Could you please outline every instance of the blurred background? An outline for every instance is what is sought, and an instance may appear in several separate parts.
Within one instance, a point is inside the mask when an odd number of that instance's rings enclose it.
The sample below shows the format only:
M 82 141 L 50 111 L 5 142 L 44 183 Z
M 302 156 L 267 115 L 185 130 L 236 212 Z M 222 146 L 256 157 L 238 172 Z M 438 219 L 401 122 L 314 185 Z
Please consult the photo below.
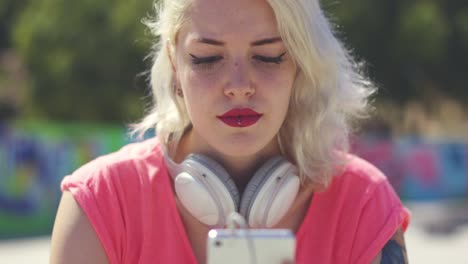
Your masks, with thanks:
M 60 195 L 60 182 L 63 177 L 96 156 L 114 151 L 131 140 L 127 135 L 126 125 L 140 119 L 152 100 L 148 97 L 147 72 L 152 61 L 147 57 L 154 41 L 140 20 L 153 14 L 151 0 L 98 0 L 74 1 L 52 0 L 0 0 L 0 263 L 47 263 L 51 231 Z M 403 201 L 412 210 L 413 220 L 406 237 L 410 263 L 468 263 L 468 137 L 468 2 L 464 0 L 323 0 L 322 4 L 335 28 L 336 33 L 347 45 L 358 61 L 366 62 L 365 70 L 380 89 L 374 100 L 375 112 L 371 118 L 361 123 L 353 142 L 353 151 L 375 164 L 385 173 Z

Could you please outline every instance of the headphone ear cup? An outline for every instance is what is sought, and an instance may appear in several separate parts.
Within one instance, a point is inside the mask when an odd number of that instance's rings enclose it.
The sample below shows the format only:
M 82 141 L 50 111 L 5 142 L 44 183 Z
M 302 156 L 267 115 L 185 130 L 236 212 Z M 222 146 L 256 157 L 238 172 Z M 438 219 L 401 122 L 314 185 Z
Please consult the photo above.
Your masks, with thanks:
M 285 159 L 278 156 L 265 163 L 255 174 L 247 186 L 243 195 L 240 206 L 240 213 L 244 216 L 250 227 L 254 228 L 265 227 L 270 227 L 277 223 L 286 213 L 297 195 L 300 183 L 296 167 Z
M 240 200 L 240 194 L 236 185 L 231 177 L 228 173 L 222 166 L 212 159 L 208 157 L 201 154 L 190 154 L 188 158 L 198 162 L 211 171 L 216 177 L 216 179 L 220 180 L 232 199 L 234 203 L 235 207 L 235 211 L 237 211 L 239 206 Z
M 210 226 L 223 227 L 226 223 L 226 218 L 228 214 L 237 210 L 240 198 L 237 188 L 233 181 L 226 171 L 217 163 L 213 160 L 200 154 L 191 154 L 182 162 L 183 170 L 175 179 L 175 187 L 177 195 L 186 209 L 195 217 L 200 221 Z

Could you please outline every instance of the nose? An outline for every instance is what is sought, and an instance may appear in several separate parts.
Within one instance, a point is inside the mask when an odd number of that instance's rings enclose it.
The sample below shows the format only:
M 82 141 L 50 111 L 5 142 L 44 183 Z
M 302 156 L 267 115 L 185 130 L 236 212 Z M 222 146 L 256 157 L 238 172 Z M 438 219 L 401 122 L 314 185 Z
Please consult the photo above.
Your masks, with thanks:
M 255 90 L 254 85 L 251 78 L 249 70 L 247 65 L 237 61 L 233 63 L 231 73 L 224 89 L 225 95 L 231 98 L 238 97 L 238 98 L 245 97 L 250 97 L 255 94 Z

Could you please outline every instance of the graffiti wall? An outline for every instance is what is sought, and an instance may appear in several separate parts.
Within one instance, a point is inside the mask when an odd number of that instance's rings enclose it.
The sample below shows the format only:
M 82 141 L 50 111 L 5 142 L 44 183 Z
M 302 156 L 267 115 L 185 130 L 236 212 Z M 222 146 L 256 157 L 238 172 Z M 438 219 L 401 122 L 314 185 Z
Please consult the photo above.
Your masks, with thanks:
M 464 143 L 450 142 L 431 142 L 423 141 L 413 138 L 393 140 L 381 140 L 369 139 L 364 137 L 356 140 L 353 147 L 355 153 L 374 164 L 385 173 L 396 190 L 402 199 L 411 200 L 432 200 L 439 199 L 468 197 L 468 144 Z
M 64 176 L 69 174 L 81 165 L 97 156 L 117 150 L 122 145 L 126 143 L 124 129 L 111 127 L 105 128 L 100 128 L 89 126 L 59 125 L 45 125 L 29 124 L 29 125 L 12 128 L 4 125 L 0 127 L 0 238 L 37 235 L 51 233 L 54 217 L 61 193 L 59 183 Z
M 111 152 L 130 142 L 123 127 L 97 127 L 81 125 L 55 125 L 29 124 L 12 127 L 0 125 L 0 238 L 37 235 L 50 233 L 61 193 L 59 183 L 64 176 L 69 174 L 81 165 L 100 155 Z M 379 140 L 362 137 L 353 142 L 353 151 L 377 166 L 385 173 L 401 197 L 407 200 L 430 200 L 457 197 L 468 197 L 468 145 L 454 142 L 437 143 L 420 141 L 416 139 Z

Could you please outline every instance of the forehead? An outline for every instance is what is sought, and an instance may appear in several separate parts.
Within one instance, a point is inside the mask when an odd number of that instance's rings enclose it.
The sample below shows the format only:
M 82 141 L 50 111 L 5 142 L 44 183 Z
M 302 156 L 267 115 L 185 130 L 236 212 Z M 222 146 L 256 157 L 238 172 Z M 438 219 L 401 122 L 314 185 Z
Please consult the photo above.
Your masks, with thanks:
M 277 24 L 275 16 L 272 9 L 266 0 L 191 0 L 190 8 L 187 14 L 187 18 L 179 33 L 182 35 L 195 33 L 204 37 L 225 38 L 238 38 L 247 37 L 256 38 L 278 36 Z

